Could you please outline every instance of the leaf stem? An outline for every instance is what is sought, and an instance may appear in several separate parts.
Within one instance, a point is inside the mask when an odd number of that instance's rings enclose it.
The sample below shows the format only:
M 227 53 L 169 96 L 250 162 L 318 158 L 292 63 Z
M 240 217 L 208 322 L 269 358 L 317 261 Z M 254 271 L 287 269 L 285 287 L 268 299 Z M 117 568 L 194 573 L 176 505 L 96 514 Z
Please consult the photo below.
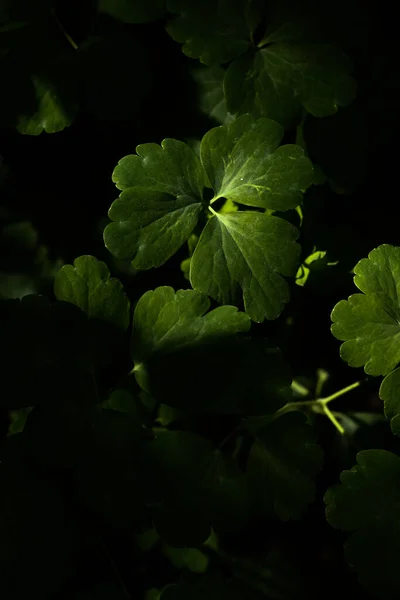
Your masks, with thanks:
M 304 386 L 295 380 L 293 380 L 291 386 L 292 390 L 297 393 L 301 396 L 304 396 L 302 397 L 309 395 L 309 390 Z
M 326 404 L 323 404 L 323 411 L 325 415 L 329 418 L 333 425 L 334 425 L 341 435 L 345 435 L 345 430 L 341 424 L 338 421 L 334 415 L 330 410 Z
M 217 212 L 210 206 L 208 206 L 208 209 L 216 216 L 217 216 Z
M 345 431 L 343 427 L 339 422 L 333 412 L 328 408 L 327 404 L 333 400 L 347 393 L 360 386 L 362 382 L 358 381 L 324 398 L 319 398 L 312 400 L 301 400 L 288 403 L 279 410 L 277 411 L 276 416 L 280 416 L 283 414 L 296 410 L 301 407 L 308 408 L 316 412 L 325 414 L 330 420 L 338 431 L 343 435 Z M 293 380 L 292 389 L 304 395 L 304 391 L 307 389 Z M 300 389 L 296 389 L 298 385 Z
M 320 399 L 319 401 L 325 405 L 335 399 L 347 393 L 360 386 L 362 382 L 358 381 L 344 388 L 325 398 Z
M 51 9 L 51 14 L 60 29 L 64 36 L 70 44 L 75 51 L 79 50 L 79 46 L 76 43 L 67 32 L 57 16 L 54 9 Z

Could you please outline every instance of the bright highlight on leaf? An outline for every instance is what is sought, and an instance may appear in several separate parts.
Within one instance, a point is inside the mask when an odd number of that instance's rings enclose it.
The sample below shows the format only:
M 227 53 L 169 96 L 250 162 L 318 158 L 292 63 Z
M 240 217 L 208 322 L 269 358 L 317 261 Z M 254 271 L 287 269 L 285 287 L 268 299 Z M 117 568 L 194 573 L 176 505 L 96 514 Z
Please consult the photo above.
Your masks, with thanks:
M 222 304 L 239 304 L 242 296 L 245 310 L 252 320 L 259 322 L 264 320 L 277 318 L 290 297 L 289 286 L 282 276 L 294 276 L 301 247 L 296 242 L 298 231 L 293 225 L 279 218 L 252 211 L 246 211 L 222 215 L 218 214 L 209 221 L 200 237 L 191 260 L 190 273 L 190 280 L 194 289 L 204 292 L 217 300 Z
M 313 183 L 313 165 L 298 145 L 289 144 L 278 148 L 284 133 L 283 128 L 277 123 L 269 119 L 260 119 L 256 121 L 249 115 L 244 115 L 231 123 L 212 129 L 203 137 L 200 150 L 202 163 L 215 194 L 212 202 L 221 197 L 249 206 L 285 211 L 301 204 L 303 192 Z
M 354 268 L 354 284 L 364 293 L 351 295 L 347 300 L 340 301 L 334 308 L 331 316 L 333 323 L 331 329 L 334 336 L 345 343 L 341 344 L 340 355 L 351 367 L 359 367 L 363 366 L 366 373 L 375 376 L 387 374 L 395 368 L 400 361 L 400 306 L 399 302 L 400 286 L 400 248 L 385 244 L 371 251 L 368 258 L 362 259 Z
M 74 261 L 74 265 L 64 265 L 57 273 L 54 284 L 54 292 L 58 300 L 62 300 L 78 306 L 91 318 L 98 319 L 113 324 L 122 329 L 127 329 L 129 322 L 129 313 L 130 303 L 124 292 L 122 285 L 118 279 L 110 277 L 110 273 L 106 264 L 92 256 L 88 255 L 79 257 Z
M 164 139 L 160 147 L 156 144 L 144 144 L 137 147 L 137 154 L 127 156 L 120 161 L 113 174 L 113 180 L 119 189 L 124 190 L 120 196 L 112 205 L 109 211 L 109 216 L 114 222 L 105 227 L 104 236 L 105 245 L 116 258 L 131 258 L 133 267 L 139 269 L 147 269 L 160 266 L 177 251 L 188 238 L 196 225 L 202 208 L 202 197 L 204 185 L 204 172 L 199 160 L 191 148 L 184 143 L 173 139 Z
M 246 313 L 255 321 L 277 318 L 289 298 L 289 288 L 283 277 L 295 275 L 300 249 L 296 242 L 298 230 L 282 219 L 255 211 L 238 211 L 238 205 L 275 210 L 286 210 L 299 206 L 303 193 L 313 183 L 313 166 L 300 147 L 292 144 L 279 147 L 284 128 L 270 119 L 253 120 L 250 115 L 243 115 L 239 119 L 209 131 L 200 142 L 200 161 L 188 145 L 176 140 L 166 139 L 161 145 L 145 144 L 137 147 L 137 154 L 124 157 L 114 170 L 113 180 L 122 193 L 110 208 L 109 215 L 113 221 L 104 231 L 105 244 L 116 258 L 130 258 L 135 269 L 147 269 L 160 266 L 174 254 L 191 235 L 201 216 L 206 223 L 190 262 L 190 281 L 195 290 L 208 294 L 222 304 L 244 305 Z M 203 195 L 204 185 L 212 186 L 214 194 L 208 207 Z M 218 213 L 212 206 L 219 199 L 226 199 Z
M 331 487 L 325 495 L 326 511 L 326 518 L 333 527 L 350 532 L 351 535 L 345 544 L 345 556 L 350 565 L 354 566 L 362 583 L 374 594 L 385 600 L 393 600 L 400 595 L 400 577 L 398 568 L 400 529 L 399 513 L 400 499 L 400 457 L 384 450 L 364 450 L 357 455 L 357 463 L 351 470 L 343 471 L 340 478 L 342 483 Z

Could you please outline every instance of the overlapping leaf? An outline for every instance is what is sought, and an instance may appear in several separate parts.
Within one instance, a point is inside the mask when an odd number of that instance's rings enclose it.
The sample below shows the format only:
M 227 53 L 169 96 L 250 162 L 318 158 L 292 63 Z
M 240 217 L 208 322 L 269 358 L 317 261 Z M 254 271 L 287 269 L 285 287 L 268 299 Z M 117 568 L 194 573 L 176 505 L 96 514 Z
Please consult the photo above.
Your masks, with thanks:
M 139 384 L 162 404 L 192 411 L 208 411 L 220 413 L 240 413 L 256 415 L 269 413 L 281 407 L 284 402 L 291 383 L 291 377 L 277 350 L 268 346 L 264 341 L 257 341 L 241 335 L 249 330 L 250 322 L 248 316 L 232 306 L 221 306 L 207 313 L 210 304 L 207 296 L 192 290 L 180 290 L 175 294 L 172 288 L 161 287 L 143 294 L 135 309 L 132 351 L 135 364 L 134 371 Z M 212 373 L 212 385 L 210 379 Z
M 291 144 L 278 147 L 283 137 L 283 127 L 271 119 L 261 119 L 254 121 L 250 115 L 243 116 L 224 126 L 213 128 L 203 137 L 200 150 L 202 163 L 215 194 L 212 202 L 222 197 L 245 205 L 283 211 L 298 206 L 301 202 L 303 193 L 313 182 L 313 166 L 299 146 Z
M 210 441 L 192 433 L 180 431 L 166 431 L 158 434 L 155 440 L 149 442 L 143 452 L 143 471 L 149 475 L 144 475 L 143 484 L 148 500 L 151 504 L 163 502 L 163 508 L 160 516 L 162 523 L 162 532 L 170 541 L 170 536 L 177 536 L 173 529 L 178 528 L 187 539 L 198 531 L 199 523 L 208 524 L 204 529 L 204 541 L 208 538 L 210 525 L 217 529 L 236 530 L 245 525 L 249 516 L 249 502 L 248 491 L 244 473 L 239 468 L 234 461 L 214 448 Z M 168 520 L 162 517 L 165 510 Z M 170 542 L 177 544 L 176 538 Z
M 134 268 L 145 269 L 161 265 L 188 239 L 198 220 L 201 210 L 206 207 L 202 197 L 204 185 L 211 185 L 214 193 L 211 204 L 224 198 L 233 209 L 216 211 L 210 206 L 210 212 L 214 215 L 208 222 L 191 259 L 190 280 L 196 290 L 206 293 L 222 304 L 243 304 L 250 318 L 256 321 L 277 318 L 289 298 L 288 287 L 282 276 L 294 276 L 300 248 L 295 242 L 298 235 L 297 229 L 284 220 L 254 211 L 237 211 L 237 203 L 251 207 L 287 210 L 300 204 L 304 190 L 313 182 L 313 167 L 301 148 L 291 144 L 278 147 L 283 135 L 283 128 L 274 121 L 263 119 L 254 122 L 250 115 L 244 115 L 231 123 L 212 129 L 203 137 L 200 150 L 200 161 L 188 146 L 175 140 L 164 140 L 161 145 L 147 144 L 137 147 L 138 154 L 125 157 L 114 170 L 113 179 L 122 194 L 112 205 L 109 214 L 115 222 L 107 226 L 104 233 L 105 244 L 117 258 L 131 258 Z
M 345 343 L 341 344 L 340 355 L 350 366 L 357 367 L 364 366 L 365 373 L 376 376 L 387 374 L 395 368 L 400 361 L 400 305 L 399 301 L 400 285 L 400 248 L 385 244 L 373 249 L 367 258 L 361 260 L 354 269 L 354 284 L 364 293 L 351 295 L 347 300 L 340 301 L 334 308 L 331 316 L 333 323 L 331 330 L 334 336 Z
M 87 320 L 84 314 L 74 306 L 60 303 L 51 304 L 46 297 L 30 295 L 22 299 L 4 300 L 0 302 L 0 320 L 2 352 L 3 359 L 1 365 L 2 388 L 1 401 L 2 406 L 8 408 L 17 408 L 39 404 L 44 405 L 89 404 L 93 402 L 94 394 L 92 378 L 90 371 L 93 358 L 87 331 Z M 20 376 L 22 363 L 24 376 Z
M 237 115 L 250 112 L 255 118 L 268 117 L 278 121 L 286 128 L 293 126 L 301 117 L 301 111 L 305 110 L 317 117 L 327 116 L 335 113 L 339 106 L 345 106 L 354 100 L 356 85 L 350 74 L 353 66 L 347 56 L 338 48 L 320 39 L 319 26 L 306 19 L 290 20 L 291 16 L 283 10 L 282 14 L 269 15 L 269 26 L 261 41 L 255 40 L 253 34 L 266 16 L 266 6 L 261 2 L 238 0 L 227 3 L 223 0 L 198 4 L 183 0 L 171 0 L 168 4 L 169 10 L 180 15 L 166 27 L 172 38 L 183 44 L 183 52 L 192 58 L 198 58 L 206 65 L 224 64 L 230 61 L 224 80 L 224 91 L 228 112 Z M 274 13 L 277 7 L 270 7 Z
M 189 146 L 176 140 L 167 139 L 162 142 L 161 147 L 155 144 L 145 144 L 137 147 L 137 155 L 129 155 L 122 159 L 114 170 L 113 179 L 119 189 L 124 190 L 120 196 L 111 206 L 109 216 L 114 222 L 108 225 L 104 232 L 105 245 L 116 258 L 131 258 L 133 266 L 138 269 L 146 269 L 159 266 L 175 253 L 191 234 L 198 220 L 202 206 L 202 195 L 204 184 L 204 173 L 199 160 Z
M 232 62 L 227 71 L 224 81 L 224 87 L 228 111 L 234 114 L 250 113 L 257 117 L 265 116 L 276 120 L 285 127 L 291 127 L 299 118 L 302 107 L 316 117 L 324 117 L 335 113 L 339 106 L 347 106 L 355 97 L 355 81 L 350 76 L 352 68 L 350 61 L 342 52 L 333 46 L 317 44 L 292 43 L 266 36 L 265 46 L 254 54 L 247 54 Z
M 246 0 L 204 0 L 200 2 L 193 2 L 189 0 L 167 0 L 167 9 L 177 16 L 169 22 L 166 28 L 168 32 L 175 41 L 183 44 L 183 53 L 192 58 L 199 58 L 202 63 L 208 65 L 225 63 L 245 51 L 250 42 L 250 33 L 245 18 Z
M 192 75 L 197 84 L 198 94 L 198 105 L 201 111 L 221 124 L 223 124 L 234 118 L 227 110 L 223 87 L 223 82 L 225 71 L 217 65 L 213 67 L 201 67 L 193 71 Z
M 304 415 L 297 412 L 293 412 L 282 416 L 263 426 L 256 433 L 256 437 L 251 449 L 247 465 L 247 474 L 253 491 L 257 513 L 265 516 L 274 512 L 283 520 L 300 518 L 306 506 L 314 500 L 315 492 L 315 477 L 322 465 L 322 450 L 315 442 L 315 436 L 311 427 L 305 423 Z
M 294 276 L 301 248 L 296 243 L 299 231 L 288 222 L 278 218 L 251 211 L 222 215 L 218 214 L 210 220 L 203 232 L 191 260 L 190 279 L 194 288 L 211 296 L 223 304 L 227 303 L 240 304 L 242 295 L 245 310 L 252 320 L 259 322 L 264 320 L 277 318 L 290 298 L 289 286 L 282 276 Z
M 325 495 L 327 521 L 334 527 L 352 533 L 345 545 L 345 554 L 348 562 L 355 567 L 361 582 L 376 595 L 387 600 L 398 598 L 400 591 L 400 580 L 398 568 L 398 561 L 400 553 L 400 528 L 399 524 L 400 488 L 400 457 L 384 450 L 364 450 L 357 455 L 357 463 L 351 470 L 341 472 L 341 483 L 329 489 Z
M 386 376 L 382 382 L 379 392 L 379 396 L 384 402 L 384 409 L 385 415 L 390 421 L 391 428 L 394 434 L 400 436 L 400 368 L 397 368 Z
M 54 284 L 54 291 L 57 299 L 72 303 L 82 309 L 90 317 L 114 324 L 124 330 L 128 327 L 130 303 L 124 292 L 122 285 L 118 279 L 110 277 L 110 273 L 106 264 L 89 255 L 76 258 L 73 265 L 64 265 L 57 273 Z

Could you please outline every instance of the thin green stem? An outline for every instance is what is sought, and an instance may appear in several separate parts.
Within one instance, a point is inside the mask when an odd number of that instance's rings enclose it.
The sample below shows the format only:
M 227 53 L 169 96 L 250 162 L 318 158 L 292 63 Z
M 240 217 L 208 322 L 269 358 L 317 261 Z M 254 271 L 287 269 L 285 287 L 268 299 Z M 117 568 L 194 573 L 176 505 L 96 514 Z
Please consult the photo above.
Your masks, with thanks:
M 208 206 L 208 209 L 216 216 L 217 216 L 217 212 L 210 206 Z
M 326 405 L 327 404 L 323 404 L 323 410 L 326 416 L 329 418 L 333 425 L 334 425 L 341 435 L 345 435 L 345 430 L 343 427 L 338 421 L 334 415 Z
M 309 395 L 309 390 L 304 386 L 295 380 L 293 380 L 291 386 L 292 390 L 300 395 L 304 397 L 305 396 Z
M 75 51 L 79 50 L 79 48 L 75 41 L 74 41 L 65 29 L 64 27 L 58 18 L 56 14 L 54 9 L 51 9 L 51 14 L 60 29 L 64 36 L 70 44 Z
M 278 417 L 286 413 L 303 408 L 308 408 L 316 412 L 325 414 L 330 420 L 338 431 L 343 435 L 345 431 L 343 427 L 336 418 L 335 414 L 339 415 L 339 413 L 334 413 L 328 408 L 327 404 L 333 400 L 347 393 L 360 386 L 362 382 L 360 381 L 352 384 L 344 388 L 325 398 L 319 398 L 312 400 L 302 400 L 288 403 L 275 413 L 276 417 Z M 304 391 L 308 392 L 305 387 L 294 381 L 292 384 L 292 389 L 304 395 Z
M 327 397 L 319 399 L 319 402 L 325 405 L 332 401 L 333 400 L 347 393 L 360 386 L 362 382 L 358 381 L 342 389 Z

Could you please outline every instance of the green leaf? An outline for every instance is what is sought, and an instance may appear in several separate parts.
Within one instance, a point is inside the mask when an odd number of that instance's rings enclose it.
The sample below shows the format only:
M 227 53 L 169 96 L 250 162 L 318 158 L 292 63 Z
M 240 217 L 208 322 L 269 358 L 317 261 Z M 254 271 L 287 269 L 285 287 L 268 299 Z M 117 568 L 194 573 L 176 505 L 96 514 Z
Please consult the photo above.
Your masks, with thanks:
M 109 211 L 109 217 L 115 222 L 108 225 L 104 231 L 104 237 L 105 245 L 112 254 L 119 259 L 130 258 L 132 266 L 136 269 L 143 270 L 161 266 L 172 256 L 176 253 L 191 234 L 197 223 L 202 207 L 200 202 L 190 198 L 175 197 L 165 194 L 132 188 L 127 188 L 112 205 Z
M 152 360 L 151 371 L 157 370 L 157 358 L 160 357 L 161 366 L 166 359 L 165 355 L 174 351 L 179 351 L 183 353 L 197 344 L 206 344 L 210 346 L 217 341 L 219 336 L 228 336 L 231 341 L 236 333 L 249 331 L 250 323 L 248 316 L 238 311 L 236 307 L 226 306 L 219 307 L 207 313 L 210 306 L 209 299 L 201 293 L 191 290 L 180 290 L 175 293 L 171 287 L 160 287 L 155 290 L 146 292 L 140 299 L 136 306 L 134 314 L 134 325 L 132 343 L 132 355 L 135 362 L 134 372 L 139 385 L 148 392 L 150 388 L 156 387 L 155 391 L 157 395 L 158 377 L 154 381 L 148 380 L 148 369 Z M 171 404 L 171 400 L 167 393 L 163 403 Z M 186 394 L 186 403 L 190 406 L 190 394 Z
M 282 520 L 295 519 L 299 518 L 307 505 L 313 501 L 315 496 L 315 486 L 314 479 L 322 465 L 322 450 L 315 442 L 313 430 L 305 421 L 305 416 L 297 412 L 293 412 L 279 417 L 257 431 L 256 438 L 252 446 L 248 460 L 246 473 L 253 490 L 255 505 L 259 514 L 266 515 L 275 512 Z
M 263 48 L 252 54 L 249 53 L 232 62 L 227 71 L 224 82 L 224 88 L 228 111 L 234 114 L 252 113 L 256 117 L 267 117 L 275 119 L 286 128 L 291 127 L 299 119 L 301 106 L 316 117 L 323 117 L 334 114 L 340 106 L 345 106 L 354 100 L 356 85 L 354 79 L 349 76 L 352 66 L 348 58 L 337 47 L 327 44 L 314 44 L 282 39 L 273 32 L 263 40 Z
M 91 318 L 98 319 L 115 325 L 125 330 L 129 324 L 129 315 L 130 303 L 123 290 L 122 284 L 115 278 L 110 278 L 110 273 L 106 264 L 89 255 L 76 258 L 73 265 L 64 265 L 57 273 L 54 284 L 54 292 L 57 299 L 68 302 L 79 307 Z
M 204 184 L 204 172 L 198 158 L 191 148 L 182 142 L 166 138 L 160 145 L 146 144 L 136 147 L 137 155 L 129 155 L 122 159 L 114 170 L 113 179 L 119 189 L 124 190 L 120 196 L 112 205 L 108 215 L 113 222 L 104 229 L 105 245 L 116 258 L 130 258 L 135 269 L 147 269 L 160 266 L 174 254 L 189 237 L 197 223 L 202 207 L 202 195 Z
M 218 335 L 249 331 L 250 326 L 249 318 L 243 312 L 239 312 L 235 306 L 221 306 L 207 313 L 210 306 L 210 301 L 206 296 L 193 290 L 180 290 L 175 293 L 172 287 L 163 286 L 147 292 L 141 297 L 136 306 L 134 314 L 134 327 L 132 343 L 134 360 L 139 362 L 144 361 L 153 353 L 166 348 L 170 349 L 189 345 L 201 339 L 213 338 Z
M 232 62 L 226 71 L 224 79 L 223 86 L 227 110 L 233 114 L 238 115 L 250 112 L 255 118 L 267 117 L 278 122 L 286 129 L 291 128 L 301 118 L 301 103 L 287 76 L 282 80 L 275 80 L 269 70 L 270 66 L 268 60 L 269 54 L 262 50 L 255 53 L 247 53 Z
M 33 89 L 32 93 L 35 97 L 36 102 L 36 106 L 33 112 L 23 112 L 19 114 L 16 124 L 17 129 L 20 133 L 30 135 L 38 135 L 43 132 L 50 133 L 60 132 L 72 123 L 73 117 L 73 113 L 64 104 L 63 100 L 50 80 L 36 75 L 31 75 L 31 82 Z
M 192 58 L 199 58 L 202 63 L 207 65 L 222 64 L 243 53 L 249 47 L 249 32 L 246 25 L 245 14 L 246 0 L 204 0 L 200 2 L 193 2 L 189 0 L 167 0 L 167 7 L 169 12 L 179 15 L 170 21 L 166 28 L 170 36 L 176 41 L 184 44 L 182 49 L 185 54 Z
M 138 404 L 134 401 L 131 394 L 125 390 L 121 389 L 118 389 L 113 391 L 110 395 L 105 401 L 101 403 L 101 407 L 107 410 L 111 410 L 125 414 L 136 415 L 139 421 Z
M 203 573 L 207 570 L 209 562 L 208 556 L 196 548 L 178 548 L 165 544 L 163 545 L 163 553 L 171 562 L 176 568 L 181 569 L 186 568 L 195 573 Z
M 8 430 L 8 436 L 12 435 L 23 432 L 23 430 L 30 412 L 31 412 L 33 407 L 25 407 L 20 409 L 12 411 L 9 411 L 9 415 L 10 424 Z
M 386 376 L 382 382 L 380 387 L 379 394 L 380 398 L 384 401 L 384 409 L 385 415 L 390 421 L 391 428 L 394 434 L 400 436 L 400 368 L 397 368 Z
M 161 146 L 153 143 L 137 145 L 136 155 L 128 155 L 120 160 L 112 175 L 112 179 L 118 189 L 123 190 L 132 187 L 171 195 L 181 198 L 201 198 L 205 182 L 200 162 L 193 150 L 186 143 L 168 138 L 162 141 Z
M 287 210 L 301 204 L 303 192 L 313 183 L 313 166 L 300 147 L 292 144 L 278 147 L 283 137 L 283 128 L 277 123 L 269 119 L 260 119 L 254 122 L 250 115 L 244 115 L 231 123 L 211 129 L 203 138 L 201 144 L 201 160 L 215 194 L 211 202 L 223 197 L 249 206 L 266 208 L 276 210 Z
M 117 19 L 127 23 L 145 23 L 157 20 L 165 15 L 165 0 L 147 0 L 144 2 L 141 0 L 100 0 L 98 7 L 99 12 L 108 14 Z
M 331 488 L 325 493 L 326 517 L 329 523 L 335 528 L 350 532 L 351 535 L 345 544 L 345 556 L 350 565 L 354 566 L 361 582 L 369 591 L 386 600 L 398 598 L 400 591 L 400 577 L 398 567 L 398 558 L 400 554 L 400 527 L 399 523 L 400 489 L 400 457 L 384 450 L 364 450 L 357 455 L 357 464 L 350 470 L 343 471 L 340 477 L 341 483 Z
M 252 211 L 218 214 L 210 219 L 201 235 L 191 260 L 190 279 L 193 288 L 207 294 L 222 304 L 238 304 L 243 299 L 245 311 L 253 321 L 260 322 L 264 320 L 277 318 L 289 300 L 290 293 L 289 286 L 282 276 L 294 276 L 301 248 L 295 243 L 299 232 L 293 225 L 279 218 Z
M 223 81 L 225 73 L 224 69 L 216 66 L 208 68 L 206 67 L 201 67 L 191 72 L 197 85 L 198 93 L 198 106 L 201 111 L 221 124 L 231 121 L 234 117 L 227 111 L 223 88 Z
M 2 351 L 2 393 L 0 397 L 1 406 L 8 409 L 26 407 L 36 405 L 56 405 L 61 406 L 78 404 L 86 406 L 94 401 L 93 377 L 91 371 L 93 364 L 93 353 L 89 342 L 87 317 L 76 307 L 66 303 L 50 303 L 46 297 L 30 295 L 22 299 L 4 300 L 0 301 L 0 323 Z M 23 378 L 21 374 L 21 358 L 23 362 Z
M 400 247 L 395 247 L 385 243 L 371 251 L 367 258 L 360 260 L 354 268 L 354 284 L 364 293 L 351 295 L 347 300 L 340 301 L 334 308 L 331 316 L 333 323 L 331 330 L 335 338 L 345 342 L 341 345 L 340 352 L 341 357 L 352 367 L 359 367 L 363 366 L 366 373 L 374 376 L 385 375 L 392 371 L 400 361 L 400 307 L 399 303 L 400 283 Z
M 166 431 L 158 434 L 155 440 L 149 442 L 143 452 L 143 471 L 148 474 L 143 483 L 146 496 L 151 503 L 162 502 L 169 518 L 162 531 L 158 529 L 156 519 L 156 527 L 161 536 L 169 533 L 165 526 L 170 527 L 171 515 L 176 528 L 180 526 L 179 521 L 183 520 L 186 527 L 198 527 L 196 520 L 212 525 L 215 530 L 231 531 L 238 530 L 245 526 L 249 517 L 249 500 L 246 480 L 244 474 L 232 459 L 213 447 L 211 442 L 193 433 L 180 431 Z M 209 537 L 210 532 L 207 528 L 203 542 Z M 177 545 L 171 539 L 170 543 Z

